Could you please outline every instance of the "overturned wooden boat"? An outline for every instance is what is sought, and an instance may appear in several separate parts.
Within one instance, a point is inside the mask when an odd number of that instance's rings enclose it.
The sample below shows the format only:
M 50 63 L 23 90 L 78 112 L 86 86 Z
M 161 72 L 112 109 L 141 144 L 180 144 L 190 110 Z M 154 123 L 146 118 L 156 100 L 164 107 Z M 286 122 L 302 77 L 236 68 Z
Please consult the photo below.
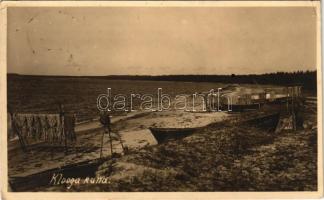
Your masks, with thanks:
M 159 144 L 173 139 L 180 139 L 188 136 L 194 133 L 198 128 L 149 128 L 151 132 Z
M 9 176 L 9 184 L 12 190 L 16 192 L 20 192 L 32 190 L 37 190 L 38 187 L 47 186 L 51 186 L 51 180 L 54 174 L 61 174 L 65 177 L 81 177 L 79 178 L 95 176 L 94 174 L 99 165 L 100 165 L 106 160 L 102 159 L 95 159 L 93 160 L 89 160 L 71 164 L 43 171 L 25 176 Z
M 274 130 L 276 127 L 278 123 L 280 115 L 280 112 L 274 111 L 276 112 L 267 113 L 253 112 L 249 114 L 251 116 L 242 116 L 242 120 L 239 121 L 240 124 L 247 124 L 253 126 L 255 126 L 261 128 L 265 128 L 269 130 Z M 159 144 L 162 143 L 166 142 L 170 140 L 174 140 L 183 138 L 189 136 L 194 133 L 198 130 L 203 128 L 207 126 L 206 124 L 206 126 L 185 128 L 152 128 L 154 127 L 149 128 L 152 134 Z M 223 126 L 223 122 L 214 122 L 216 123 L 211 123 L 214 125 Z
M 279 121 L 280 117 L 280 112 L 273 112 L 275 113 L 271 113 L 263 115 L 257 116 L 255 117 L 250 119 L 248 118 L 242 121 L 243 123 L 255 126 L 261 128 L 265 128 L 271 130 L 275 130 Z

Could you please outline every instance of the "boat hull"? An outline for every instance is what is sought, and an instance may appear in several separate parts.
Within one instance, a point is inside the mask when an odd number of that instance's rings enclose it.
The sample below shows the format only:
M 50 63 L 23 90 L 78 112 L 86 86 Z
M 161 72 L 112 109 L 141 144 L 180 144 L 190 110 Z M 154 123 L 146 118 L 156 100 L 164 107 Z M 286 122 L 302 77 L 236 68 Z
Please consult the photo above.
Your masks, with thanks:
M 28 191 L 32 189 L 36 189 L 39 187 L 46 186 L 50 185 L 51 180 L 54 174 L 61 174 L 65 177 L 81 177 L 79 178 L 85 177 L 94 176 L 94 173 L 98 167 L 98 166 L 104 162 L 104 160 L 100 159 L 94 159 L 96 160 L 85 161 L 73 164 L 68 165 L 61 168 L 56 168 L 48 170 L 34 174 L 22 177 L 9 177 L 9 182 L 10 186 L 13 191 L 18 192 Z
M 188 136 L 194 133 L 197 129 L 198 128 L 150 128 L 150 130 L 153 135 L 159 144 L 171 140 L 180 139 Z
M 276 113 L 275 113 L 258 117 L 254 119 L 250 119 L 245 122 L 246 123 L 250 125 L 252 125 L 261 128 L 265 128 L 269 130 L 275 130 L 280 118 L 280 113 L 278 112 Z

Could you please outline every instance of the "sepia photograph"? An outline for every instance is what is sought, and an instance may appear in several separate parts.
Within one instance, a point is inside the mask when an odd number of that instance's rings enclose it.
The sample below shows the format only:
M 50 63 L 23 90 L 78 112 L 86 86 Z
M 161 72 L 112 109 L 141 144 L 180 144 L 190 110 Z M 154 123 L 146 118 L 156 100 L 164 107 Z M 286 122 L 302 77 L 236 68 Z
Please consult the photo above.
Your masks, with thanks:
M 246 192 L 300 192 L 294 195 L 302 196 L 308 194 L 318 197 L 323 196 L 322 151 L 322 81 L 320 31 L 320 2 L 277 2 L 106 2 L 97 4 L 65 2 L 57 3 L 43 2 L 39 4 L 14 2 L 5 4 L 1 17 L 5 43 L 1 45 L 3 61 L 1 79 L 2 132 L 1 145 L 2 189 L 8 194 L 24 194 L 20 192 L 48 192 L 53 197 L 57 194 L 83 192 L 89 193 L 144 192 L 170 192 L 175 195 L 188 192 L 213 192 L 210 197 L 217 198 L 217 192 L 226 192 L 235 199 L 235 193 Z

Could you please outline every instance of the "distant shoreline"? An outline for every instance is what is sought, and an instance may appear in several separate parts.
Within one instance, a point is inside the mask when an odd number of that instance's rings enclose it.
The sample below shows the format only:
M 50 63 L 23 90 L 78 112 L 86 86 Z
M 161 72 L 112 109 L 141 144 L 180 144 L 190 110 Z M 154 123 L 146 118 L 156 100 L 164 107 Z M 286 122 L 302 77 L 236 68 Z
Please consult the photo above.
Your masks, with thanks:
M 306 89 L 312 90 L 316 90 L 317 82 L 317 70 L 313 71 L 307 71 L 285 72 L 281 72 L 261 74 L 257 74 L 237 75 L 234 74 L 230 75 L 116 75 L 94 76 L 70 76 L 48 75 L 25 75 L 10 73 L 6 74 L 9 79 L 14 78 L 91 78 L 95 79 L 116 80 L 132 80 L 155 81 L 168 81 L 191 82 L 206 82 L 225 83 L 230 84 L 234 83 L 245 84 L 259 84 L 266 85 L 264 84 L 279 85 L 285 85 L 289 86 L 294 85 L 298 85 L 302 86 Z

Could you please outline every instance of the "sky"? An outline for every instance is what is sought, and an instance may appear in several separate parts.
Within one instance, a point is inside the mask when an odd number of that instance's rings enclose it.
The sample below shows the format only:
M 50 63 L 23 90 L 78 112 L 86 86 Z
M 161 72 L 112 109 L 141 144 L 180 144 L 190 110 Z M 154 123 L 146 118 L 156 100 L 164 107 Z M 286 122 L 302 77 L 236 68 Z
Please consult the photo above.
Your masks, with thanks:
M 30 74 L 37 75 L 73 75 L 77 76 L 108 75 L 158 75 L 181 74 L 256 74 L 280 71 L 311 70 L 316 69 L 316 12 L 314 8 L 308 7 L 174 7 L 106 7 L 98 8 L 84 7 L 80 8 L 56 7 L 36 7 L 14 8 L 10 7 L 8 11 L 8 73 Z

